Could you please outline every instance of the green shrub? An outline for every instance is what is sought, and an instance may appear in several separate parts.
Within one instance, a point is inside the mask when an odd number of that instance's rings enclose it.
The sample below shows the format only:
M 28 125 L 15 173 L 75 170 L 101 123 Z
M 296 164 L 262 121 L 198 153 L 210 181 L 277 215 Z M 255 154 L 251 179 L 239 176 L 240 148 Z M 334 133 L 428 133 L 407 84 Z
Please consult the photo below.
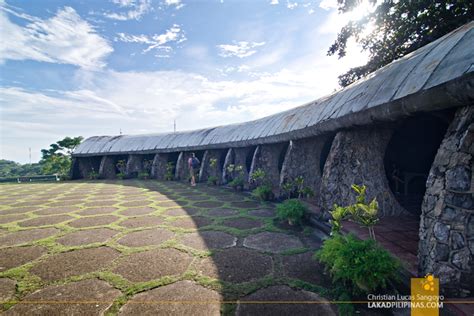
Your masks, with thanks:
M 124 179 L 125 175 L 124 173 L 120 172 L 116 174 L 116 177 L 121 180 Z
M 397 280 L 400 266 L 399 260 L 393 258 L 389 252 L 382 248 L 373 240 L 359 240 L 354 235 L 343 236 L 339 234 L 335 234 L 332 238 L 325 240 L 320 250 L 316 252 L 315 257 L 326 266 L 334 282 L 341 282 L 350 289 L 353 294 L 372 293 L 376 290 L 387 287 L 390 280 Z
M 150 176 L 148 172 L 145 171 L 143 172 L 138 173 L 138 178 L 141 179 L 149 179 Z
M 273 192 L 272 191 L 272 187 L 269 185 L 261 185 L 253 190 L 252 192 L 252 196 L 263 201 L 268 201 L 273 200 L 274 196 Z
M 243 178 L 239 177 L 235 178 L 229 182 L 229 186 L 233 187 L 234 189 L 238 190 L 242 189 L 244 185 L 244 181 Z
M 92 180 L 97 180 L 99 178 L 99 174 L 92 168 L 91 172 L 89 174 L 89 179 Z
M 165 180 L 168 181 L 172 181 L 174 178 L 174 163 L 172 162 L 168 162 L 166 166 Z
M 217 185 L 218 181 L 218 177 L 216 176 L 209 176 L 207 180 L 207 183 L 210 185 Z
M 291 224 L 299 224 L 301 221 L 304 215 L 307 210 L 305 206 L 297 199 L 289 199 L 278 205 L 277 206 L 277 215 L 279 219 L 283 220 L 287 220 Z

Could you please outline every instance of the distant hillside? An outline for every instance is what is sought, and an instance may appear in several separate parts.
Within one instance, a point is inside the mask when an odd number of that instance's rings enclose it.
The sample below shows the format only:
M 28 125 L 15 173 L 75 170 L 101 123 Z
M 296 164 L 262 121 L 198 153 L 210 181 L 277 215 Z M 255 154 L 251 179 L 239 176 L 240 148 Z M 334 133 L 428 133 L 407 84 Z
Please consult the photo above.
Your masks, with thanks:
M 12 161 L 0 159 L 0 177 L 14 177 L 25 176 L 42 175 L 42 165 L 38 163 L 28 164 L 22 164 Z

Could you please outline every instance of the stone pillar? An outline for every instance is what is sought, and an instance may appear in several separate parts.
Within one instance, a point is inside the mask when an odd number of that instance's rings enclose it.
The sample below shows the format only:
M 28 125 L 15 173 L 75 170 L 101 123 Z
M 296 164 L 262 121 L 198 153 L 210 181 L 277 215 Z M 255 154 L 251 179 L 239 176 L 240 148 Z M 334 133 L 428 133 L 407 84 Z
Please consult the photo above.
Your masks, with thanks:
M 259 169 L 263 169 L 265 171 L 267 178 L 271 183 L 274 189 L 275 193 L 279 194 L 280 174 L 279 166 L 279 162 L 280 156 L 286 145 L 286 143 L 279 143 L 277 144 L 261 145 L 257 147 L 254 154 L 251 167 L 250 174 L 252 174 L 255 170 Z
M 454 297 L 461 297 L 472 296 L 474 292 L 474 178 L 474 106 L 467 106 L 457 110 L 456 114 L 445 135 L 431 168 L 427 183 L 427 188 L 423 203 L 420 227 L 419 258 L 419 269 L 420 275 L 431 273 L 440 278 L 440 288 L 447 294 Z
M 227 168 L 230 164 L 234 164 L 234 160 L 235 154 L 233 149 L 231 147 L 227 152 L 222 170 L 222 177 L 221 181 L 224 185 L 225 184 L 229 181 L 231 175 L 228 174 Z
M 164 153 L 158 153 L 160 154 L 155 154 L 152 164 L 151 171 L 151 178 L 157 179 L 160 180 L 165 180 L 165 177 L 167 170 L 168 154 Z
M 252 155 L 255 153 L 252 153 L 253 147 L 242 147 L 238 148 L 234 148 L 234 164 L 237 166 L 243 166 L 242 172 L 243 170 L 244 188 L 248 190 L 249 171 L 251 171 L 247 169 L 247 159 L 248 155 Z
M 74 157 L 72 157 L 71 163 L 71 167 L 69 171 L 69 177 L 71 180 L 80 179 L 81 177 L 81 176 L 78 169 L 79 162 L 78 164 L 78 158 Z
M 384 167 L 384 158 L 385 150 L 392 134 L 394 130 L 377 127 L 366 127 L 349 130 L 339 131 L 335 137 L 328 157 L 324 167 L 320 191 L 321 207 L 326 211 L 332 210 L 334 204 L 343 205 L 348 205 L 355 202 L 355 194 L 351 187 L 352 184 L 367 185 L 367 198 L 370 200 L 376 197 L 379 204 L 379 212 L 381 216 L 408 214 L 406 210 L 400 205 L 390 190 Z
M 100 164 L 99 171 L 99 178 L 104 179 L 115 179 L 116 177 L 115 162 L 112 156 L 107 155 L 102 157 Z
M 208 177 L 212 176 L 217 177 L 218 184 L 221 182 L 222 176 L 222 168 L 219 166 L 223 165 L 222 156 L 223 150 L 206 150 L 204 154 L 201 162 L 201 166 L 199 174 L 199 181 L 202 182 L 207 181 Z M 215 159 L 215 166 L 211 167 L 210 163 L 212 159 Z
M 192 152 L 181 152 L 179 155 L 176 165 L 175 178 L 175 180 L 188 181 L 188 180 L 190 176 L 189 170 L 188 163 L 189 158 L 192 156 Z M 195 171 L 198 173 L 199 171 L 200 170 Z
M 280 189 L 282 184 L 288 181 L 293 181 L 296 177 L 301 176 L 303 177 L 305 186 L 310 187 L 315 193 L 315 197 L 319 196 L 321 180 L 320 162 L 323 146 L 330 136 L 322 136 L 318 137 L 309 138 L 291 141 L 286 153 L 280 176 Z
M 130 178 L 136 178 L 138 175 L 138 173 L 142 172 L 143 168 L 142 161 L 143 156 L 141 155 L 136 155 L 130 154 L 127 160 L 126 166 L 125 177 Z

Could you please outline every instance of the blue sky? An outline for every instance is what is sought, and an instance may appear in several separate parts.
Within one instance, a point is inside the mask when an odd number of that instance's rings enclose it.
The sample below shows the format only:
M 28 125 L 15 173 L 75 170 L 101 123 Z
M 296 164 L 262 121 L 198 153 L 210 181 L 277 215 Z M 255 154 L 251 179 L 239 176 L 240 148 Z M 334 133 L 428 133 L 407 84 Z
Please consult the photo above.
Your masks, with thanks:
M 337 76 L 351 67 L 364 64 L 367 58 L 354 43 L 350 43 L 348 56 L 340 60 L 326 56 L 327 50 L 346 21 L 360 17 L 364 9 L 344 15 L 338 14 L 335 0 L 292 1 L 280 0 L 257 1 L 203 0 L 194 1 L 180 0 L 24 1 L 0 0 L 0 158 L 25 163 L 29 161 L 28 149 L 32 148 L 32 162 L 40 160 L 40 149 L 66 136 L 116 135 L 121 131 L 125 134 L 170 132 L 176 119 L 178 130 L 187 130 L 252 120 L 300 105 L 328 94 L 338 88 Z

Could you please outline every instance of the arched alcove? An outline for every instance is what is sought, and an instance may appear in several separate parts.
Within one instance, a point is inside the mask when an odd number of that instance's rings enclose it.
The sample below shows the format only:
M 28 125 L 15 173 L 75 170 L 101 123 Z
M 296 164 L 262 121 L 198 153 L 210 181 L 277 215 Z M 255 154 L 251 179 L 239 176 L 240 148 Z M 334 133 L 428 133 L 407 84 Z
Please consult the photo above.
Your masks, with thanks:
M 325 141 L 321 150 L 321 151 L 319 162 L 320 172 L 321 176 L 323 174 L 324 166 L 328 157 L 334 139 L 336 134 L 332 133 L 334 134 L 329 135 Z
M 290 143 L 288 142 L 286 142 L 281 150 L 279 154 L 278 161 L 278 165 L 279 175 L 281 175 L 283 165 L 288 148 Z
M 433 114 L 426 114 L 420 115 L 406 119 L 397 126 L 387 146 L 384 158 L 384 166 L 389 185 L 397 200 L 406 210 L 413 214 L 418 216 L 421 212 L 421 206 L 426 187 L 426 182 L 429 172 L 437 151 L 447 130 L 448 125 L 452 118 L 452 112 L 440 112 Z
M 257 147 L 258 146 L 252 146 L 248 151 L 247 155 L 246 156 L 246 164 L 245 162 L 247 172 L 250 172 L 252 162 L 255 151 Z

